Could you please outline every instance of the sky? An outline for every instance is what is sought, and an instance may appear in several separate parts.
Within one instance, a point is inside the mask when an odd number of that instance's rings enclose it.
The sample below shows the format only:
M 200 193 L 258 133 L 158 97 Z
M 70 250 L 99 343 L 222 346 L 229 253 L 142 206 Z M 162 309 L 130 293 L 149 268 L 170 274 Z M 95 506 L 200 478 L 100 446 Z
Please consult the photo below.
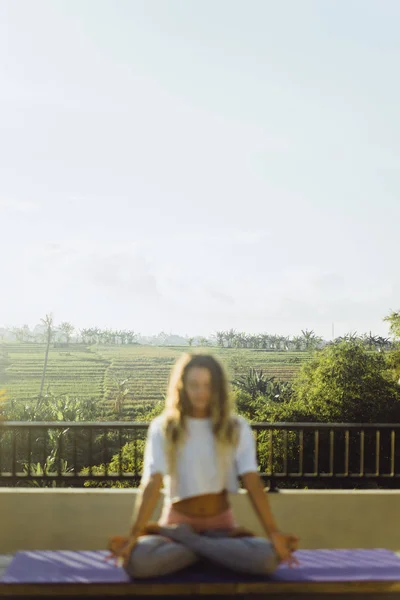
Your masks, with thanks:
M 49 311 L 57 322 L 70 321 L 78 328 L 93 326 L 132 329 L 146 336 L 162 331 L 184 335 L 208 335 L 222 329 L 295 335 L 308 328 L 327 338 L 352 331 L 389 334 L 382 317 L 400 308 L 400 120 L 399 116 L 400 4 L 397 0 L 119 0 L 0 0 L 0 326 L 34 325 Z

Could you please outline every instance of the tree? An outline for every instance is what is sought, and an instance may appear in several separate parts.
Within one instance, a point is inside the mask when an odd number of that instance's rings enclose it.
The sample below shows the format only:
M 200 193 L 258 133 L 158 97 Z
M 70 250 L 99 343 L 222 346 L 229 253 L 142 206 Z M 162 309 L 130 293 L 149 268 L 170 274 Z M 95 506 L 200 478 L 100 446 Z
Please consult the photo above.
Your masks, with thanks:
M 46 327 L 46 349 L 44 365 L 42 375 L 39 397 L 43 396 L 43 391 L 46 372 L 47 368 L 49 351 L 51 340 L 53 336 L 53 317 L 51 313 L 46 314 L 45 318 L 41 320 L 42 324 Z
M 127 338 L 127 334 L 125 330 L 118 330 L 117 333 L 118 338 L 120 339 L 121 345 L 125 345 L 126 343 Z
M 64 323 L 61 323 L 59 328 L 65 336 L 67 345 L 69 345 L 72 334 L 73 333 L 75 329 L 73 325 L 71 323 L 67 322 L 62 322 Z
M 308 420 L 326 422 L 362 422 L 369 423 L 398 421 L 400 404 L 399 390 L 389 373 L 389 366 L 386 356 L 380 353 L 369 353 L 360 340 L 344 341 L 328 346 L 313 356 L 311 360 L 303 364 L 295 381 L 294 388 L 297 402 L 302 405 Z
M 235 335 L 235 337 L 233 341 L 233 346 L 236 348 L 242 348 L 246 347 L 247 343 L 247 336 L 244 332 L 240 332 Z
M 104 445 L 100 437 L 95 435 L 91 440 L 92 433 L 84 430 L 71 430 L 68 426 L 55 429 L 48 428 L 40 429 L 37 433 L 32 444 L 28 444 L 26 435 L 21 431 L 16 431 L 16 454 L 11 432 L 3 434 L 1 441 L 3 467 L 5 471 L 12 469 L 12 462 L 16 459 L 19 471 L 27 471 L 26 457 L 28 452 L 31 473 L 38 475 L 56 473 L 60 467 L 62 473 L 66 473 L 69 469 L 66 459 L 76 453 L 77 466 L 78 470 L 87 464 L 87 450 L 90 439 L 93 445 L 93 454 L 95 458 L 102 455 Z M 6 420 L 27 422 L 38 421 L 44 422 L 89 421 L 97 421 L 106 420 L 104 409 L 100 407 L 96 398 L 84 398 L 74 397 L 64 394 L 57 396 L 49 391 L 42 396 L 38 396 L 29 400 L 5 398 L 2 403 L 0 394 L 0 421 L 2 415 Z M 25 484 L 42 487 L 55 486 L 55 483 L 32 481 Z M 62 448 L 60 444 L 62 439 Z
M 396 338 L 400 338 L 400 311 L 394 312 L 396 311 L 392 311 L 390 315 L 386 316 L 383 320 L 389 323 L 390 327 L 390 332 L 392 336 L 396 339 Z
M 322 342 L 322 338 L 318 336 L 315 335 L 314 331 L 310 330 L 312 331 L 306 329 L 301 331 L 303 337 L 306 350 L 309 351 L 315 350 L 321 343 Z
M 32 337 L 29 326 L 26 324 L 24 324 L 22 328 L 23 336 L 23 341 L 30 341 Z
M 108 345 L 112 343 L 113 335 L 111 330 L 110 329 L 106 329 L 102 331 L 101 336 L 101 343 Z
M 227 342 L 227 344 L 229 348 L 232 347 L 236 334 L 236 330 L 235 330 L 231 328 L 229 331 L 225 332 L 225 338 Z
M 331 423 L 398 423 L 400 419 L 400 386 L 396 383 L 390 366 L 393 353 L 369 352 L 363 342 L 358 340 L 334 343 L 315 353 L 310 360 L 303 364 L 297 377 L 293 383 L 293 391 L 288 400 L 268 402 L 264 396 L 248 397 L 247 403 L 239 396 L 238 408 L 255 421 L 276 422 Z M 288 435 L 281 431 L 273 431 L 273 455 L 267 433 L 259 433 L 260 468 L 267 471 L 271 460 L 275 473 L 287 468 L 297 473 L 299 467 L 300 445 L 303 450 L 303 472 L 314 472 L 315 446 L 316 442 L 313 431 L 305 432 L 301 443 L 297 433 L 291 431 Z M 359 428 L 351 431 L 347 442 L 345 431 L 335 431 L 333 472 L 342 473 L 347 459 L 350 473 L 359 473 L 361 461 L 361 441 L 363 440 L 363 456 L 364 472 L 372 474 L 376 471 L 376 432 L 366 430 L 363 438 Z M 331 473 L 330 434 L 329 428 L 319 432 L 319 473 Z M 380 465 L 383 473 L 390 471 L 391 457 L 391 445 L 390 430 L 382 430 L 380 437 Z M 400 460 L 400 449 L 396 447 L 395 461 Z M 346 460 L 346 443 L 349 444 L 349 453 Z M 328 486 L 342 485 L 331 482 Z M 354 483 L 349 482 L 350 486 L 357 487 Z
M 295 351 L 301 351 L 303 347 L 304 343 L 304 338 L 301 336 L 296 336 L 292 339 L 292 343 L 294 346 Z
M 88 339 L 90 335 L 90 329 L 86 328 L 84 328 L 80 330 L 80 333 L 83 345 L 88 343 Z
M 137 333 L 133 330 L 127 330 L 126 333 L 127 338 L 127 342 L 128 344 L 132 344 L 135 342 L 137 337 Z
M 97 344 L 99 343 L 100 329 L 96 326 L 90 329 L 89 330 L 90 344 Z
M 235 403 L 239 413 L 243 415 L 248 420 L 256 423 L 270 421 L 270 415 L 273 408 L 277 403 L 282 404 L 289 405 L 291 399 L 293 394 L 293 388 L 291 382 L 283 382 L 276 380 L 272 376 L 263 387 L 263 392 L 254 394 L 253 391 L 241 386 L 237 386 L 234 392 Z
M 215 337 L 217 341 L 217 345 L 220 347 L 224 347 L 224 345 L 225 335 L 223 331 L 218 331 L 215 333 Z
M 377 336 L 374 336 L 370 330 L 369 334 L 364 334 L 362 337 L 363 342 L 367 349 L 372 350 L 376 348 L 377 346 L 377 340 L 378 340 Z
M 129 382 L 131 378 L 128 378 L 121 380 L 117 378 L 114 378 L 115 390 L 113 397 L 113 408 L 117 418 L 119 421 L 123 416 L 125 407 L 125 403 L 127 398 L 130 393 Z
M 12 332 L 15 336 L 16 340 L 19 342 L 23 342 L 24 340 L 24 329 L 22 328 L 17 327 L 13 328 Z

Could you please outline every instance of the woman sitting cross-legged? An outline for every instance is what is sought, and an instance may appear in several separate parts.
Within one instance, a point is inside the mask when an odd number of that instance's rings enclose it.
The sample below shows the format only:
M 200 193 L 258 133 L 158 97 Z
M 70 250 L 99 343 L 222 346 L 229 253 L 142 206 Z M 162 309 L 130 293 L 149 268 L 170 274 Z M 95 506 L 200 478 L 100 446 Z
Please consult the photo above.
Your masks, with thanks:
M 298 538 L 279 531 L 270 510 L 268 500 L 258 473 L 254 437 L 247 421 L 233 412 L 225 374 L 219 362 L 213 356 L 184 354 L 177 362 L 171 374 L 164 412 L 150 423 L 146 445 L 140 500 L 135 508 L 135 516 L 129 537 L 115 537 L 110 540 L 109 548 L 114 558 L 121 560 L 127 573 L 135 578 L 155 577 L 178 571 L 201 560 L 205 559 L 237 571 L 256 574 L 267 574 L 273 572 L 280 562 L 297 563 L 293 553 L 298 547 Z M 239 475 L 269 539 L 255 536 L 235 523 L 228 494 L 238 492 Z M 158 501 L 163 483 L 165 487 L 165 502 L 160 520 L 156 523 L 148 523 Z

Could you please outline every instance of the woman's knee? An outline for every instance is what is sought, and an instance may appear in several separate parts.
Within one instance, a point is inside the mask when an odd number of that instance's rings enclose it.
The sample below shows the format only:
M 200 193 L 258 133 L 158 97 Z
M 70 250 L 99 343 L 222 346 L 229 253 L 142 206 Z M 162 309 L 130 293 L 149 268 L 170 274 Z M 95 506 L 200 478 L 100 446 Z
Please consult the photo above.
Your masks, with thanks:
M 264 566 L 266 574 L 270 574 L 274 572 L 277 568 L 281 562 L 280 559 L 275 550 L 271 545 L 270 551 L 266 554 L 265 558 L 265 562 Z
M 279 557 L 270 541 L 264 538 L 250 538 L 250 543 L 254 560 L 252 566 L 256 574 L 268 575 L 274 572 L 277 568 L 280 562 Z
M 127 573 L 134 578 L 149 578 L 164 575 L 178 570 L 196 561 L 195 558 L 190 551 L 179 545 L 165 539 L 159 536 L 144 536 L 139 539 L 137 544 L 131 555 L 129 562 L 126 568 Z
M 146 578 L 158 575 L 157 574 L 157 566 L 152 560 L 148 560 L 144 557 L 139 554 L 132 553 L 128 564 L 125 568 L 126 572 L 133 578 Z
M 134 549 L 131 554 L 126 570 L 129 575 L 135 578 L 143 578 L 156 576 L 157 572 L 159 559 L 155 551 L 162 542 L 162 539 L 156 536 L 143 536 L 138 541 Z

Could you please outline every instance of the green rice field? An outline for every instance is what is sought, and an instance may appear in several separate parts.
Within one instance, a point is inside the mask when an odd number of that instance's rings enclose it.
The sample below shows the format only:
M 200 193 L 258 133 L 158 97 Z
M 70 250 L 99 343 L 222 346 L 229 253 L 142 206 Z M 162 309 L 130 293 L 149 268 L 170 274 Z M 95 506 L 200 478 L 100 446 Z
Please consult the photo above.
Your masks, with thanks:
M 98 346 L 72 345 L 67 348 L 50 348 L 44 391 L 49 390 L 56 395 L 67 394 L 84 398 L 90 397 L 98 399 L 104 406 L 111 405 L 119 381 L 129 378 L 127 386 L 129 390 L 125 403 L 127 410 L 131 406 L 161 400 L 166 388 L 171 367 L 182 352 L 187 351 L 188 347 L 120 346 Z M 39 394 L 45 353 L 45 345 L 22 343 L 2 343 L 0 347 L 0 389 L 5 389 L 8 398 L 19 400 L 32 399 Z M 195 347 L 194 351 L 211 353 L 218 357 L 225 366 L 231 379 L 247 372 L 250 367 L 263 370 L 266 374 L 282 381 L 292 381 L 303 361 L 309 360 L 309 354 L 304 352 L 274 352 L 253 349 L 203 348 Z

